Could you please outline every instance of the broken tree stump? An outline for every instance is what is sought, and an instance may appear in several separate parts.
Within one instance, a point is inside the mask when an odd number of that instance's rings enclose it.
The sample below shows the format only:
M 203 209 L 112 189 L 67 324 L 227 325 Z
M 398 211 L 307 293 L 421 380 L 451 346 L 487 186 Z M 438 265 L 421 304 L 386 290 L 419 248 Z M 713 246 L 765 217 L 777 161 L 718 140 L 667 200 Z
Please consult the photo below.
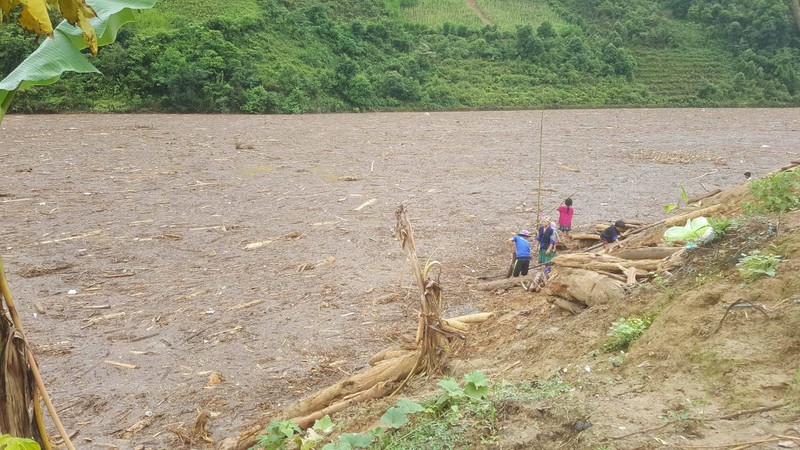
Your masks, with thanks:
M 577 304 L 565 299 L 561 298 L 556 298 L 553 303 L 558 307 L 567 311 L 575 315 L 579 314 L 583 309 L 581 305 Z
M 627 271 L 625 272 L 627 276 L 626 285 L 631 286 L 636 284 L 636 269 L 632 267 L 631 267 L 625 270 Z

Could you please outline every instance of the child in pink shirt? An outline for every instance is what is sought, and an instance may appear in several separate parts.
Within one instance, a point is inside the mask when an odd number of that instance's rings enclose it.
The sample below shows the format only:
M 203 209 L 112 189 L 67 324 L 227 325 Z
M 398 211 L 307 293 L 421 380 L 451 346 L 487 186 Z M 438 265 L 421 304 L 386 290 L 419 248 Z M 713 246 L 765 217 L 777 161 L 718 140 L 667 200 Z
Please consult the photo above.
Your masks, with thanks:
M 566 198 L 563 205 L 558 206 L 559 217 L 558 222 L 558 229 L 563 232 L 567 238 L 571 229 L 571 225 L 574 212 L 574 208 L 572 208 L 573 202 L 571 198 Z

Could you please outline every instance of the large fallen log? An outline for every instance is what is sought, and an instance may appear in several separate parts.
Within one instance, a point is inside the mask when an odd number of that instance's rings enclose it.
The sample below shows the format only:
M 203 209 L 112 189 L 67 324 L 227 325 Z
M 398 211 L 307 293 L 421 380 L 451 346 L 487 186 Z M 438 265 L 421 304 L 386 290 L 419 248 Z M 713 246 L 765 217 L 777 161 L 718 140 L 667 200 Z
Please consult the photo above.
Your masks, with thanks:
M 321 419 L 327 415 L 334 414 L 341 411 L 354 404 L 382 397 L 390 393 L 393 387 L 391 383 L 387 382 L 381 382 L 371 388 L 356 394 L 340 402 L 331 405 L 323 409 L 302 417 L 298 417 L 291 419 L 302 429 L 306 429 L 314 425 L 317 420 Z
M 650 271 L 657 270 L 661 260 L 632 260 L 624 259 L 609 255 L 583 252 L 558 256 L 551 261 L 557 266 L 577 268 L 598 271 L 598 270 L 616 273 L 625 273 L 626 269 L 632 267 L 637 269 L 637 275 L 642 276 L 646 275 Z
M 635 230 L 643 226 L 640 222 L 633 223 L 633 222 L 624 221 L 625 223 L 624 231 L 628 231 Z M 602 232 L 614 223 L 610 223 L 608 224 L 596 224 L 595 229 L 598 234 Z
M 632 267 L 626 270 L 626 277 L 627 275 L 626 283 L 628 286 L 632 286 L 636 284 L 636 269 Z
M 374 355 L 369 361 L 370 366 L 374 366 L 381 362 L 386 360 L 390 360 L 404 355 L 412 349 L 405 349 L 398 347 L 389 347 Z
M 534 280 L 536 277 L 538 272 L 534 271 L 528 275 L 519 277 L 515 277 L 481 283 L 474 286 L 474 289 L 482 291 L 494 291 L 500 289 L 508 289 L 514 287 L 522 287 L 520 282 L 528 282 Z
M 589 233 L 577 233 L 573 234 L 570 234 L 569 237 L 570 239 L 579 240 L 600 241 L 600 237 L 599 234 Z
M 355 375 L 349 377 L 302 400 L 286 409 L 283 414 L 290 417 L 304 416 L 328 406 L 338 401 L 370 388 L 379 383 L 403 380 L 413 370 L 419 355 L 419 351 L 410 351 L 399 357 L 378 362 L 375 366 Z
M 460 316 L 445 320 L 451 321 L 455 321 L 460 322 L 466 324 L 470 324 L 483 322 L 494 316 L 494 313 L 490 312 L 484 312 L 480 313 L 476 313 L 462 316 Z
M 573 302 L 579 302 L 590 306 L 599 305 L 621 300 L 625 297 L 625 283 L 607 277 L 590 270 L 566 268 L 558 270 L 559 276 L 553 279 L 547 286 L 545 290 L 546 294 L 557 296 Z
M 357 401 L 374 398 L 388 393 L 390 383 L 406 379 L 412 371 L 417 371 L 421 368 L 417 364 L 419 357 L 419 351 L 412 351 L 393 359 L 380 361 L 374 366 L 361 373 L 349 377 L 298 402 L 284 410 L 282 416 L 292 418 L 300 426 L 306 428 L 312 424 L 318 414 L 320 418 L 327 414 L 341 410 Z M 236 445 L 236 450 L 246 450 L 256 444 L 256 437 L 264 428 L 267 422 L 259 422 L 250 427 L 241 434 Z
M 660 260 L 668 257 L 682 248 L 680 247 L 641 247 L 637 248 L 623 248 L 616 256 L 622 259 L 635 260 Z

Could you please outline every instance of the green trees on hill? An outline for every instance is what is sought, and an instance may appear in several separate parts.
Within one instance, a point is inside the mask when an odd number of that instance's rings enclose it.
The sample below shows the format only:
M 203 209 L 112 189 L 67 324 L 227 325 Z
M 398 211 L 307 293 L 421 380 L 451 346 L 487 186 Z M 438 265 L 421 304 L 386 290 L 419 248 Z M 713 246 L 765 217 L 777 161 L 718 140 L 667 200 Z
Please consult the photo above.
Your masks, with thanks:
M 549 1 L 549 7 L 564 19 L 558 23 L 521 24 L 512 30 L 491 25 L 479 28 L 446 21 L 439 30 L 403 21 L 403 10 L 423 1 L 341 0 L 252 0 L 260 13 L 238 16 L 231 14 L 189 24 L 171 31 L 150 31 L 146 28 L 124 32 L 116 43 L 104 49 L 95 63 L 105 76 L 100 84 L 95 77 L 75 78 L 68 89 L 59 85 L 25 92 L 17 97 L 17 111 L 64 111 L 68 110 L 283 113 L 409 109 L 509 108 L 583 106 L 797 104 L 800 99 L 798 41 L 784 0 L 730 0 L 723 5 L 711 0 L 579 0 Z M 680 98 L 664 96 L 655 86 L 663 78 L 673 77 L 675 69 L 658 57 L 648 58 L 645 68 L 639 55 L 668 50 L 672 58 L 704 51 L 714 68 L 713 79 L 701 80 Z M 29 51 L 32 45 L 5 29 L 0 27 L 0 74 Z M 170 2 L 165 2 L 166 15 L 181 12 Z
M 671 0 L 669 4 L 674 15 L 706 25 L 712 35 L 725 40 L 736 58 L 736 74 L 731 85 L 720 79 L 719 85 L 769 102 L 796 104 L 798 94 L 800 90 L 800 35 L 791 10 L 784 0 L 733 0 L 722 2 L 707 0 Z

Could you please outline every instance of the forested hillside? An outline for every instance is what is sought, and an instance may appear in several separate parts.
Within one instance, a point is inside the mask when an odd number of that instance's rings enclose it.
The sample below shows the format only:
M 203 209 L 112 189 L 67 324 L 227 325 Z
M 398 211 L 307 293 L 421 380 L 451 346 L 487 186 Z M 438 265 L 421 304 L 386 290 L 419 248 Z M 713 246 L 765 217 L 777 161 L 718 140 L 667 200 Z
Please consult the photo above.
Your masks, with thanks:
M 797 22 L 785 0 L 231 0 L 161 0 L 154 10 L 142 12 L 136 24 L 123 30 L 116 43 L 103 48 L 94 62 L 104 75 L 66 76 L 70 82 L 25 91 L 16 97 L 16 112 L 94 111 L 99 112 L 201 112 L 292 113 L 349 111 L 641 106 L 800 106 L 800 41 Z M 0 27 L 0 77 L 9 73 L 37 44 L 13 25 Z

